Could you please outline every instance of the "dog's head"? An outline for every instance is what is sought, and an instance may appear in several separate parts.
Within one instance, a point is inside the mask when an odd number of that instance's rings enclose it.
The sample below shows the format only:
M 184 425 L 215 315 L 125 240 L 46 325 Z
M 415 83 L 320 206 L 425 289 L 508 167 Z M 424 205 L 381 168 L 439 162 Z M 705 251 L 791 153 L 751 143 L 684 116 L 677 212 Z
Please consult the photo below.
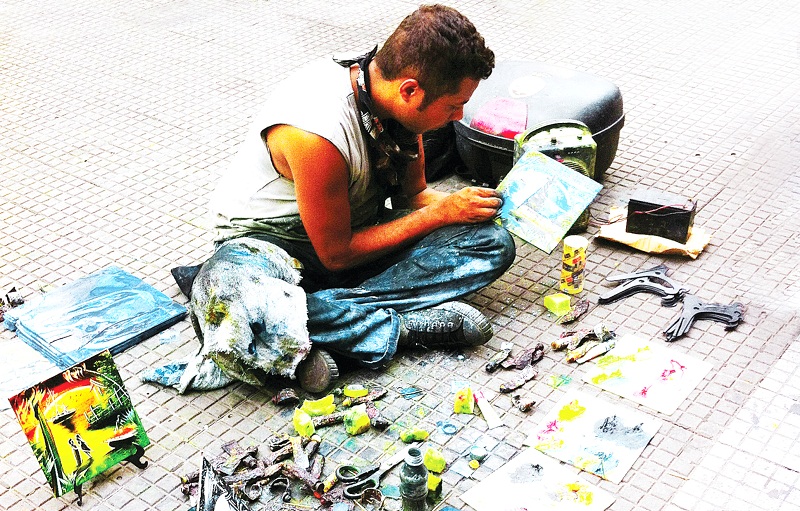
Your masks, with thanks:
M 201 345 L 201 354 L 213 360 L 226 375 L 253 384 L 263 384 L 267 374 L 293 378 L 297 366 L 309 352 L 311 346 L 307 329 L 307 314 L 305 294 L 298 285 L 300 277 L 295 260 L 281 249 L 269 243 L 248 238 L 241 238 L 224 243 L 209 260 L 204 263 L 191 288 L 190 316 Z

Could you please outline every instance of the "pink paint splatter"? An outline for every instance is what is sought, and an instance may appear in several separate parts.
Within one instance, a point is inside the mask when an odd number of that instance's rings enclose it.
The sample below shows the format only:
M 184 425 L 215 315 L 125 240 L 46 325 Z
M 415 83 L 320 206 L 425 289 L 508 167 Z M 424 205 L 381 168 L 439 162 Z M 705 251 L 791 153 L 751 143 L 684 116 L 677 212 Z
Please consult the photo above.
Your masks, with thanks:
M 665 381 L 671 379 L 679 370 L 682 374 L 686 369 L 686 367 L 675 360 L 670 360 L 671 367 L 664 370 L 661 375 L 661 379 Z

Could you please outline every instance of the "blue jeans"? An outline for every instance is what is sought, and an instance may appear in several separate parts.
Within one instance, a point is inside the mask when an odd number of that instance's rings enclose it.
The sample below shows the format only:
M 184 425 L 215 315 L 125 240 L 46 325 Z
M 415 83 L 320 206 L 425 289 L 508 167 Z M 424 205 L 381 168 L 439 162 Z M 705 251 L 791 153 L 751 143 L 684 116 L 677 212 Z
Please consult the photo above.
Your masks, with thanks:
M 301 285 L 307 293 L 308 327 L 312 343 L 336 354 L 351 358 L 368 367 L 377 367 L 387 362 L 395 354 L 400 331 L 400 313 L 430 307 L 463 297 L 486 286 L 501 276 L 515 260 L 515 247 L 512 235 L 491 221 L 479 224 L 454 225 L 439 229 L 408 247 L 356 268 L 340 272 L 331 272 L 323 267 L 310 243 L 290 241 L 271 236 L 254 234 L 250 236 L 278 245 L 303 263 Z

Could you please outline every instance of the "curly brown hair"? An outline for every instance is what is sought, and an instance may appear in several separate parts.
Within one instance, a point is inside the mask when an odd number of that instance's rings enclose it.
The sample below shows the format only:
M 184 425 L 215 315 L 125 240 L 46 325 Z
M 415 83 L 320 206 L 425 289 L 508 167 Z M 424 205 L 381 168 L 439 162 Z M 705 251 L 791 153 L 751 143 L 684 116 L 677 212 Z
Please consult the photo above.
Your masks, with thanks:
M 489 78 L 495 63 L 494 53 L 486 47 L 484 39 L 466 17 L 454 9 L 443 5 L 436 4 L 422 6 L 403 20 L 376 54 L 375 61 L 384 77 L 389 80 L 395 79 L 405 74 L 410 74 L 416 78 L 426 95 L 423 107 L 443 95 L 456 93 L 465 77 L 479 80 Z

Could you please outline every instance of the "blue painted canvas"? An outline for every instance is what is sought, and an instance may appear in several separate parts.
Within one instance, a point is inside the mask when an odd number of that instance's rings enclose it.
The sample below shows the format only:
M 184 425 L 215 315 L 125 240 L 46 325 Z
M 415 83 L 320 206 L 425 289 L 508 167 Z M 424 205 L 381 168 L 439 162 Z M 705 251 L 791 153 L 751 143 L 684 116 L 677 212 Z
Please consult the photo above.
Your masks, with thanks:
M 573 224 L 594 199 L 602 188 L 601 184 L 541 153 L 531 150 L 524 153 L 497 187 L 503 198 L 503 205 L 496 220 L 498 224 L 504 227 L 525 241 L 548 253 L 552 252 Z
M 107 349 L 116 354 L 178 322 L 186 315 L 186 308 L 131 274 L 112 266 L 44 294 L 39 300 L 32 300 L 6 313 L 4 325 L 11 330 L 15 330 L 19 338 L 43 355 L 60 369 L 65 369 Z

